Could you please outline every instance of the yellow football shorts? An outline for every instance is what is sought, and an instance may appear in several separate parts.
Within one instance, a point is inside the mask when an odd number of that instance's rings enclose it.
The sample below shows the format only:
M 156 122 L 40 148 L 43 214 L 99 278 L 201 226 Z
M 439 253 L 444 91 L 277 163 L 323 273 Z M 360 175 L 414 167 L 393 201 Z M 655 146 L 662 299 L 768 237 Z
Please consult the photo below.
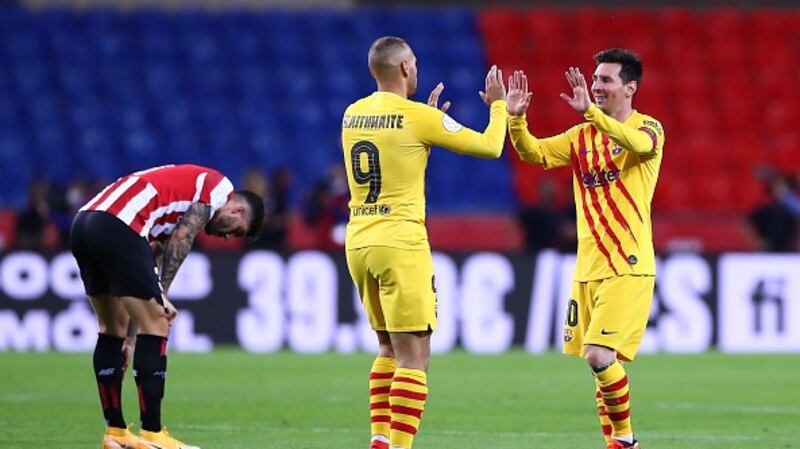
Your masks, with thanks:
M 361 300 L 372 328 L 377 331 L 400 332 L 411 332 L 433 330 L 437 327 L 435 282 L 431 255 L 429 249 L 411 250 L 380 246 L 373 246 L 354 249 L 346 251 L 348 268 L 360 295 Z
M 624 275 L 591 282 L 573 282 L 567 312 L 567 317 L 564 328 L 563 353 L 583 357 L 585 344 L 608 347 L 615 350 L 621 360 L 633 360 L 639 348 L 648 322 L 654 289 L 655 276 L 640 276 Z

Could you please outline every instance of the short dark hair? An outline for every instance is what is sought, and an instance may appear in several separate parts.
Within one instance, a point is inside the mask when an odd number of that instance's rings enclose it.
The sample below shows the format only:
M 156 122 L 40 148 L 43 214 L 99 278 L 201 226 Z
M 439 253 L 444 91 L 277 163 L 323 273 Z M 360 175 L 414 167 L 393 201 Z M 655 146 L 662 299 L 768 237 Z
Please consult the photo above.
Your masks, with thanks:
M 406 41 L 400 37 L 390 36 L 384 36 L 375 40 L 370 47 L 368 55 L 368 63 L 370 71 L 376 78 L 384 75 L 386 70 L 392 67 L 390 61 L 393 55 L 400 50 L 410 47 Z
M 637 90 L 640 85 L 643 72 L 643 66 L 642 61 L 639 55 L 631 50 L 619 48 L 612 48 L 601 51 L 594 55 L 593 59 L 597 64 L 604 63 L 621 63 L 620 76 L 624 84 L 635 80 L 637 84 Z
M 248 203 L 251 213 L 250 225 L 246 234 L 246 237 L 251 240 L 257 239 L 261 234 L 263 230 L 265 219 L 265 211 L 264 202 L 261 196 L 249 190 L 236 190 L 234 193 Z

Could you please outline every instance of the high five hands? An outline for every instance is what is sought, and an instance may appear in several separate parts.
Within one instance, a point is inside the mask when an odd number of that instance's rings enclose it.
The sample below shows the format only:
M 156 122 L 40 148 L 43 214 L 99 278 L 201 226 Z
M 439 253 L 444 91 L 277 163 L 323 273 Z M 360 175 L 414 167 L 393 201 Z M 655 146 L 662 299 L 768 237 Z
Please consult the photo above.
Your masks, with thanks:
M 509 77 L 508 82 L 509 86 L 507 96 L 507 112 L 513 116 L 519 116 L 525 113 L 531 101 L 532 93 L 528 91 L 528 87 L 527 78 L 522 70 L 517 70 Z
M 480 97 L 487 106 L 491 106 L 494 101 L 501 100 L 506 100 L 506 89 L 503 80 L 502 70 L 501 70 L 495 65 L 493 65 L 488 72 L 485 81 L 485 91 L 479 91 Z
M 427 104 L 432 107 L 438 109 L 438 104 L 439 98 L 444 88 L 444 84 L 440 81 L 436 86 L 431 92 L 428 99 Z M 443 113 L 447 112 L 451 105 L 451 101 L 446 101 L 440 109 Z
M 589 92 L 585 78 L 578 68 L 574 67 L 571 67 L 565 72 L 565 76 L 572 90 L 572 98 L 563 92 L 559 96 L 566 102 L 577 112 L 584 113 L 588 109 L 591 104 L 591 100 L 589 96 Z

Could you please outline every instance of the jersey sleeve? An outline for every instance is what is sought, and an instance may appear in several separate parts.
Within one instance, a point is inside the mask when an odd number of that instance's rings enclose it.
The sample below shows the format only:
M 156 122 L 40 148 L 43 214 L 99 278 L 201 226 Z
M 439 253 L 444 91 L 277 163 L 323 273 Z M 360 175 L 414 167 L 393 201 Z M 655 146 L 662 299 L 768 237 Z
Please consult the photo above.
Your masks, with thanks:
M 660 123 L 654 119 L 648 118 L 644 120 L 635 128 L 627 125 L 607 115 L 595 105 L 593 103 L 587 110 L 584 115 L 586 119 L 593 123 L 599 131 L 611 137 L 616 142 L 624 148 L 635 153 L 642 155 L 656 154 L 662 151 L 664 142 L 664 136 L 663 129 Z
M 541 164 L 547 169 L 569 165 L 571 161 L 570 140 L 567 133 L 563 133 L 547 138 L 538 138 L 529 133 L 526 115 L 521 116 L 511 116 L 509 119 L 509 134 L 514 147 L 522 160 L 534 164 Z
M 199 194 L 195 201 L 204 203 L 210 205 L 212 217 L 230 198 L 234 190 L 233 186 L 230 180 L 219 172 L 210 169 L 203 178 L 202 174 L 197 181 L 200 185 L 198 190 Z
M 489 122 L 483 133 L 465 127 L 438 109 L 420 103 L 420 107 L 414 109 L 415 120 L 413 122 L 417 136 L 425 146 L 439 146 L 461 154 L 486 158 L 497 158 L 501 155 L 505 140 L 506 128 L 506 101 L 498 100 L 491 104 Z

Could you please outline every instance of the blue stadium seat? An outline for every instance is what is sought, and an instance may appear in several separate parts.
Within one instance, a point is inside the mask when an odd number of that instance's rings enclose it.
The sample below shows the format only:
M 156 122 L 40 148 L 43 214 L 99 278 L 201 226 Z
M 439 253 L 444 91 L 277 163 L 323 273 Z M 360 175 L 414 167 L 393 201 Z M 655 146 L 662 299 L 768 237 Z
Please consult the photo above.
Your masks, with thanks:
M 111 180 L 133 169 L 168 162 L 186 162 L 216 165 L 235 180 L 251 164 L 269 171 L 290 166 L 296 173 L 296 199 L 334 164 L 341 164 L 340 119 L 347 105 L 375 90 L 366 63 L 366 51 L 375 38 L 389 34 L 407 38 L 419 57 L 419 101 L 423 101 L 440 80 L 447 84 L 442 100 L 453 101 L 452 116 L 467 126 L 482 130 L 489 114 L 475 92 L 482 88 L 486 65 L 473 11 L 466 9 L 431 10 L 427 9 L 273 10 L 262 12 L 239 10 L 211 13 L 195 10 L 169 12 L 147 9 L 124 12 L 108 9 L 90 9 L 82 13 L 60 8 L 34 13 L 15 7 L 0 7 L 0 130 L 13 129 L 13 133 L 2 136 L 0 162 L 24 157 L 20 170 L 1 181 L 3 202 L 24 201 L 25 188 L 9 187 L 12 179 L 24 186 L 38 173 L 63 183 L 76 175 Z M 512 206 L 510 175 L 504 161 L 483 161 L 435 149 L 430 162 L 429 205 L 433 211 L 456 211 L 476 207 L 485 209 Z
M 27 187 L 33 179 L 35 174 L 34 165 L 24 138 L 12 129 L 0 129 L 0 205 L 7 206 L 22 206 L 26 203 L 27 193 Z

